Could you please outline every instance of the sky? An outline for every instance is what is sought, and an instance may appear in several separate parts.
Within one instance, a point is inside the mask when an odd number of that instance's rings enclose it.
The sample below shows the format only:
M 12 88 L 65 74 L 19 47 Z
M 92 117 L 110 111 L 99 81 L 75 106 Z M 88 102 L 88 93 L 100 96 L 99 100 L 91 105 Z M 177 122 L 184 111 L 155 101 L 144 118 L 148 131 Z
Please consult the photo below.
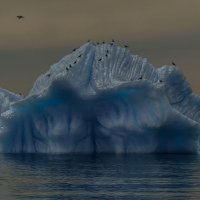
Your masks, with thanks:
M 145 57 L 156 67 L 166 65 L 170 65 L 172 61 L 182 70 L 190 83 L 194 92 L 200 94 L 200 86 L 199 82 L 200 68 L 200 0 L 97 0 L 0 0 L 0 87 L 19 93 L 27 94 L 30 90 L 37 77 L 42 73 L 46 72 L 51 65 L 57 62 L 74 48 L 80 47 L 89 39 L 95 42 L 109 42 L 114 38 L 119 45 L 128 44 L 132 53 Z M 20 21 L 15 17 L 22 14 L 25 18 Z

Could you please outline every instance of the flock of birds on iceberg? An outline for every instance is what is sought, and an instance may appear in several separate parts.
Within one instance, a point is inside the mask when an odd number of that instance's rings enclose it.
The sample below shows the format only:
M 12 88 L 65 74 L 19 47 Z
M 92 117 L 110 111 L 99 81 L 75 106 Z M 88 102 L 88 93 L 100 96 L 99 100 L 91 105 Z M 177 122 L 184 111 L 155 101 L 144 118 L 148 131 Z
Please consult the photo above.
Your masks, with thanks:
M 148 63 L 147 59 L 131 53 L 127 45 L 120 48 L 113 39 L 111 43 L 100 43 L 94 44 L 89 41 L 78 49 L 74 49 L 71 53 L 63 58 L 57 63 L 51 66 L 47 73 L 40 75 L 34 84 L 30 92 L 25 98 L 3 89 L 0 90 L 1 105 L 0 106 L 0 152 L 17 153 L 21 152 L 26 153 L 199 153 L 200 117 L 200 97 L 192 92 L 189 84 L 180 70 L 176 67 L 174 62 L 169 66 L 164 66 L 157 69 Z
M 67 71 L 71 69 L 73 66 L 74 65 L 77 63 L 79 58 L 81 58 L 82 54 L 80 54 L 79 56 L 78 54 L 77 61 L 76 59 L 73 63 L 66 67 L 66 69 Z M 109 57 L 109 50 L 106 50 L 105 55 L 104 57 L 101 57 L 97 60 L 100 62 Z M 112 47 L 115 43 L 115 41 L 113 38 L 111 43 L 109 43 Z M 98 42 L 95 44 L 94 42 L 93 45 L 100 45 L 102 44 L 100 43 Z M 138 80 L 142 80 L 143 78 L 141 75 L 138 79 Z M 124 48 L 128 48 L 129 47 L 128 45 L 124 45 Z M 172 65 L 175 66 L 176 66 L 175 62 L 172 62 Z M 78 49 L 76 47 L 72 52 L 74 52 Z M 160 80 L 158 81 L 162 83 L 164 81 Z M 50 77 L 50 74 L 47 74 L 48 77 Z M 88 43 L 90 43 L 90 40 L 88 40 Z M 101 43 L 103 44 L 105 44 L 105 42 L 104 42 Z

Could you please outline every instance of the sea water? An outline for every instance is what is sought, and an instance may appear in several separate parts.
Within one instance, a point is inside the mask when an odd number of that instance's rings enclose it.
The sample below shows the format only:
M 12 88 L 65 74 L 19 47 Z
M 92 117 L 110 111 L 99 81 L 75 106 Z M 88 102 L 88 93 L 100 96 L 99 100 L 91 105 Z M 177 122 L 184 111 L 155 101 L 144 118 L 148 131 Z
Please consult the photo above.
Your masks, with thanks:
M 89 155 L 71 155 L 25 154 L 0 154 L 0 200 L 30 200 L 34 199 L 51 200 L 91 200 L 89 199 L 112 200 L 132 199 L 141 200 L 154 200 L 161 199 L 166 200 L 200 199 L 200 155 L 180 155 L 170 154 L 147 155 L 143 154 L 133 155 L 115 155 L 111 154 Z

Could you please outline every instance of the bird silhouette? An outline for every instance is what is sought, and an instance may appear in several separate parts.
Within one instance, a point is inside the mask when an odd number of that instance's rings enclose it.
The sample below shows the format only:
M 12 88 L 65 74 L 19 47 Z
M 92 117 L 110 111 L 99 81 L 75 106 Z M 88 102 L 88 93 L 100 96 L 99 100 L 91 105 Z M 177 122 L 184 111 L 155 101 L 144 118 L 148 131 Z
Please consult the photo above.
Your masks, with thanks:
M 125 48 L 128 48 L 128 45 L 124 45 Z
M 103 59 L 101 58 L 97 61 L 101 61 Z
M 24 18 L 24 16 L 20 15 L 19 15 L 15 17 L 19 18 L 17 19 L 19 20 Z
M 177 65 L 173 62 L 172 61 L 172 65 L 176 66 Z
M 113 40 L 112 38 L 112 42 L 115 42 L 114 38 Z

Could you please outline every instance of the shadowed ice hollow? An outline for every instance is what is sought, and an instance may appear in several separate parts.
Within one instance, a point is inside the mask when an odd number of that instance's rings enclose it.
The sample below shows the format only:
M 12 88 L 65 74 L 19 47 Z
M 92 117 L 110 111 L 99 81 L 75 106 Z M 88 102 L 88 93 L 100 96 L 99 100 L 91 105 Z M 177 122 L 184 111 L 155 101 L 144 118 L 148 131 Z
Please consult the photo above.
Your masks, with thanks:
M 199 149 L 200 119 L 200 97 L 194 94 L 181 71 L 176 66 L 166 66 L 156 69 L 144 59 L 131 53 L 127 48 L 123 48 L 113 44 L 105 44 L 95 45 L 88 43 L 66 56 L 57 63 L 51 66 L 48 72 L 40 76 L 35 82 L 28 96 L 24 98 L 3 89 L 0 90 L 0 97 L 1 101 L 0 110 L 1 114 L 0 119 L 0 152 L 10 152 L 14 153 L 23 152 L 36 153 L 34 152 L 51 153 L 179 153 L 197 153 Z

